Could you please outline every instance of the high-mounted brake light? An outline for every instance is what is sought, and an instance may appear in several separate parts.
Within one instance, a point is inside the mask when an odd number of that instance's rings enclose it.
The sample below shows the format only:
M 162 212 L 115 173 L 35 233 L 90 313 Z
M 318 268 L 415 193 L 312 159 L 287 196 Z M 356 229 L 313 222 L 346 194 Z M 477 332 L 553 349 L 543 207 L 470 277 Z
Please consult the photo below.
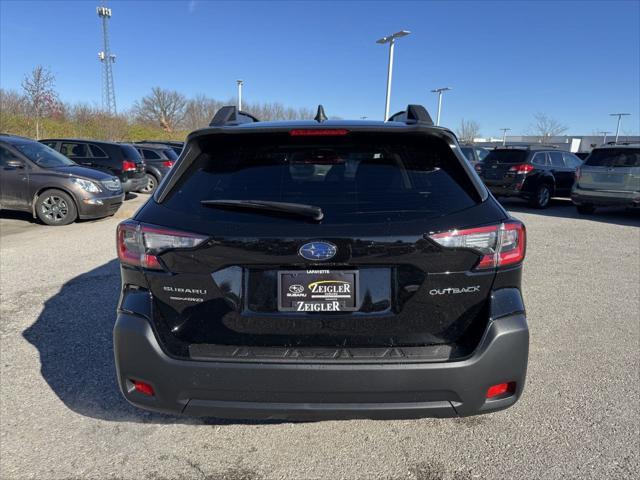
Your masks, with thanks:
M 514 172 L 518 174 L 525 174 L 531 172 L 535 168 L 533 165 L 529 164 L 521 164 L 510 167 L 509 172 Z
M 128 160 L 123 160 L 122 165 L 122 170 L 126 172 L 127 171 L 135 171 L 137 167 L 136 163 L 132 161 Z
M 289 132 L 291 136 L 341 136 L 349 134 L 349 130 L 343 129 L 294 129 Z
M 504 224 L 438 233 L 428 236 L 434 241 L 446 248 L 465 248 L 474 250 L 483 255 L 474 269 L 479 270 L 515 264 L 523 261 L 525 256 L 526 242 L 526 233 L 524 225 L 519 222 L 509 222 Z
M 174 164 L 174 161 L 170 160 L 167 160 L 162 162 L 162 165 L 165 167 L 171 168 Z
M 139 223 L 132 220 L 126 220 L 117 226 L 117 248 L 119 260 L 124 264 L 141 267 L 148 269 L 162 270 L 162 266 L 158 258 L 159 254 L 170 249 L 181 249 L 194 247 L 205 241 L 207 237 L 187 232 L 176 231 Z

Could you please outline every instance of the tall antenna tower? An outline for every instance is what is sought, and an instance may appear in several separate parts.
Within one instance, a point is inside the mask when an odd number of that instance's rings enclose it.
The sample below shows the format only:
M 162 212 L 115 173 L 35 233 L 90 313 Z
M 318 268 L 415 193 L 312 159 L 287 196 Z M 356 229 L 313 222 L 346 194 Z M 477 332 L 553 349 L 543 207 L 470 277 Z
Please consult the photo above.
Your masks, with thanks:
M 116 115 L 116 105 L 114 83 L 113 79 L 112 64 L 115 63 L 116 55 L 112 54 L 110 50 L 108 27 L 108 22 L 111 17 L 111 9 L 104 6 L 97 6 L 97 13 L 102 21 L 103 37 L 103 51 L 98 52 L 98 57 L 102 64 L 102 108 L 111 115 Z

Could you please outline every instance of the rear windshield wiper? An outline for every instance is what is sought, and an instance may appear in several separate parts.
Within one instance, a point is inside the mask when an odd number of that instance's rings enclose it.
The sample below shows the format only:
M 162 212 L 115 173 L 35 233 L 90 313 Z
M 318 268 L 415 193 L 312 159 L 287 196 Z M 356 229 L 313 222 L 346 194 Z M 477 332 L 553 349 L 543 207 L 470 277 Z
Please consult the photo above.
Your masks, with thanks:
M 222 199 L 218 200 L 205 200 L 201 201 L 202 205 L 215 208 L 228 209 L 240 209 L 255 210 L 259 212 L 284 214 L 301 216 L 310 218 L 316 221 L 321 221 L 324 216 L 322 209 L 316 206 L 304 204 L 259 200 L 243 200 Z

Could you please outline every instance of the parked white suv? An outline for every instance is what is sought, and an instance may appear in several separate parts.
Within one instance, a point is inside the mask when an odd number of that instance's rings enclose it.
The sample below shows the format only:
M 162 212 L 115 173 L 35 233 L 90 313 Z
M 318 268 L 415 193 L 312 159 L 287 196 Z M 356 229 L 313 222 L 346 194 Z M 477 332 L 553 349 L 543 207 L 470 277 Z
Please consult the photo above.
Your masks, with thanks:
M 640 144 L 623 145 L 607 145 L 594 149 L 581 167 L 576 171 L 576 180 L 573 187 L 571 197 L 573 202 L 577 207 L 579 213 L 592 214 L 597 206 L 611 206 L 640 207 Z

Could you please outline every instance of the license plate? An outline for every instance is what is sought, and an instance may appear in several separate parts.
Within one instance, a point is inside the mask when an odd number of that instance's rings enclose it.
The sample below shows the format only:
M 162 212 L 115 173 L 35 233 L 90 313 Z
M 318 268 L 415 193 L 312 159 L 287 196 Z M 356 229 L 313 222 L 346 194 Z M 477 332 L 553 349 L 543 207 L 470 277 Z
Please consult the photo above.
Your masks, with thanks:
M 278 310 L 296 312 L 340 312 L 357 310 L 358 271 L 352 270 L 326 270 L 319 269 L 315 270 L 278 271 Z

